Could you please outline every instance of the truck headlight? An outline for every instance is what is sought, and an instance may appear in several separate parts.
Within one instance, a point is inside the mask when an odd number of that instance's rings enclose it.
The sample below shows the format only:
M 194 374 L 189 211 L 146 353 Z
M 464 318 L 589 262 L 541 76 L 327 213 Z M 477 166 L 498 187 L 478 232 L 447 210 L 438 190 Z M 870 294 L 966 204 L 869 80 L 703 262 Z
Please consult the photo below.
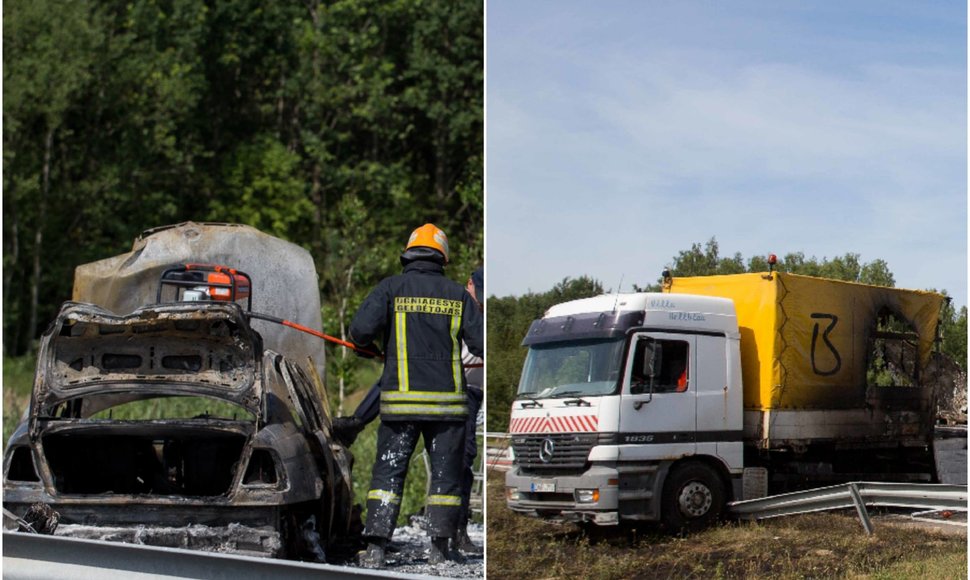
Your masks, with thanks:
M 518 501 L 522 498 L 518 488 L 511 487 L 507 487 L 506 489 L 507 501 Z
M 598 503 L 600 494 L 598 489 L 577 489 L 574 493 L 575 501 L 578 503 Z

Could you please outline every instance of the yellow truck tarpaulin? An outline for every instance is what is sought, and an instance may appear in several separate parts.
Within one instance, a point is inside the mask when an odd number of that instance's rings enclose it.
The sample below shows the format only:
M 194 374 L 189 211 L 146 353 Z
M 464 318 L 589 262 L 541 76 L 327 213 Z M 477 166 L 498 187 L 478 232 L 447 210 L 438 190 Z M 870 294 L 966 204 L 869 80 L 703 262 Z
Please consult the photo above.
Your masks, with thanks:
M 778 409 L 830 409 L 863 407 L 866 400 L 868 353 L 880 316 L 888 313 L 911 326 L 907 331 L 918 334 L 919 369 L 925 369 L 930 361 L 940 313 L 945 296 L 933 292 L 895 289 L 777 272 L 770 275 L 761 273 L 714 276 L 673 278 L 666 292 L 730 298 L 734 301 L 741 337 L 741 353 L 745 408 L 761 410 Z

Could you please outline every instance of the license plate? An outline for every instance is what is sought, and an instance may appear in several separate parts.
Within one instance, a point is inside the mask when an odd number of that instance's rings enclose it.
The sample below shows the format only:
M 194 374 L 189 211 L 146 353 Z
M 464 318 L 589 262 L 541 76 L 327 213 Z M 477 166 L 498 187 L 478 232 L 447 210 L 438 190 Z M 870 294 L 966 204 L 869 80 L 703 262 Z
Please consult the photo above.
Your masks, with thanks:
M 534 492 L 543 493 L 556 492 L 556 485 L 555 481 L 541 481 L 539 482 L 533 482 L 531 485 L 531 491 Z

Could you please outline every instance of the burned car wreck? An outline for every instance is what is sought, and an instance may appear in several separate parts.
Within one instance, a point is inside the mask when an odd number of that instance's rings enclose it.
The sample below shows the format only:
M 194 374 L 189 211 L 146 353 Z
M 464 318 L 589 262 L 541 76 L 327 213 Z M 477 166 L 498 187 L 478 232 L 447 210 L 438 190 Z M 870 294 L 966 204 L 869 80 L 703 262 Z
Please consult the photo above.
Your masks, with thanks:
M 66 302 L 42 338 L 28 415 L 9 440 L 4 457 L 4 509 L 20 517 L 34 504 L 47 504 L 60 515 L 56 534 L 247 554 L 323 561 L 330 554 L 352 549 L 360 518 L 354 511 L 349 450 L 331 439 L 323 386 L 312 359 L 289 357 L 265 346 L 263 336 L 253 328 L 243 301 L 185 294 L 219 288 L 217 283 L 176 292 L 174 300 L 160 300 L 122 315 L 90 303 Z M 228 233 L 214 225 L 187 224 L 197 229 L 214 228 L 214 234 Z

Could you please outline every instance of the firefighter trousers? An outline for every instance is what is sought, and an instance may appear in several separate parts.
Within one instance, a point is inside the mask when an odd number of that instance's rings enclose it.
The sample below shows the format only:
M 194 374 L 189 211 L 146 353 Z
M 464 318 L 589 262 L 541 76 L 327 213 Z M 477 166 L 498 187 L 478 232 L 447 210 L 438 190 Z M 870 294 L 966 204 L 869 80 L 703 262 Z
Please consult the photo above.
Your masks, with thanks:
M 367 514 L 364 536 L 390 539 L 400 510 L 409 461 L 419 437 L 423 436 L 425 448 L 430 458 L 431 480 L 425 511 L 429 524 L 429 536 L 434 537 L 452 537 L 456 531 L 462 503 L 461 485 L 465 439 L 465 423 L 457 421 L 382 421 L 378 430 L 377 451 L 370 489 L 367 496 Z
M 483 391 L 475 387 L 467 388 L 469 413 L 466 425 L 461 487 L 462 504 L 458 522 L 458 529 L 465 529 L 471 515 L 470 500 L 474 483 L 474 465 L 478 447 L 476 435 L 477 427 L 477 417 L 482 404 L 483 396 Z

